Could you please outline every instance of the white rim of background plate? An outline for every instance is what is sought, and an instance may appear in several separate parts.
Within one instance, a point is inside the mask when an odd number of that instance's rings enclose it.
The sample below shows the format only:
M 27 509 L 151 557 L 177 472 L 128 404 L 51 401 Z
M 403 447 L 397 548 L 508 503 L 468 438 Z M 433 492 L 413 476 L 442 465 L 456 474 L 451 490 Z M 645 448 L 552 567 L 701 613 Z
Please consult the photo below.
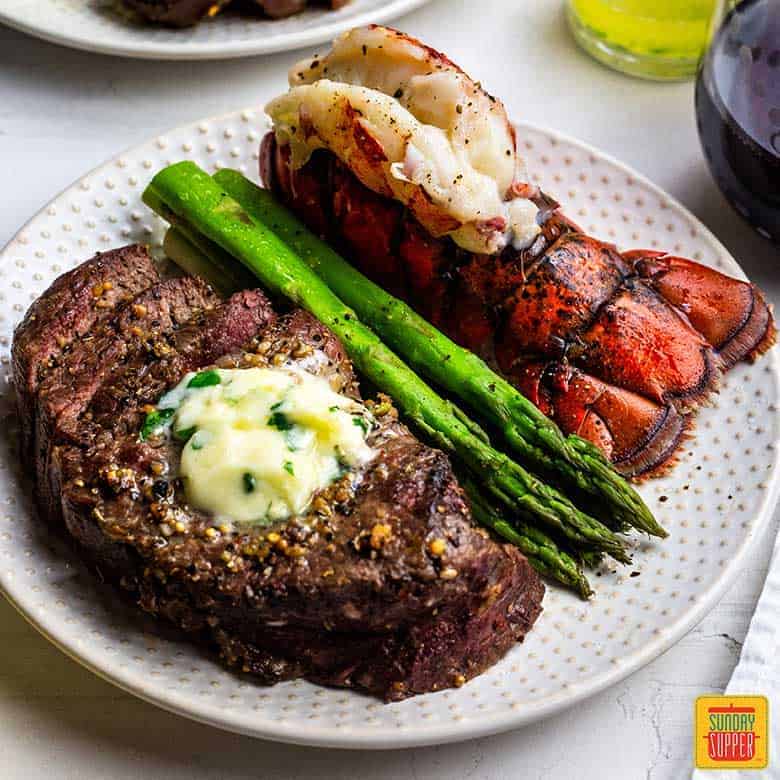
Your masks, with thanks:
M 268 54 L 297 49 L 329 41 L 346 30 L 372 23 L 383 23 L 401 16 L 432 0 L 388 0 L 385 5 L 333 21 L 327 21 L 313 28 L 271 36 L 267 36 L 265 28 L 259 27 L 257 37 L 250 40 L 204 42 L 191 42 L 183 39 L 186 32 L 174 29 L 170 30 L 172 39 L 178 33 L 183 40 L 168 42 L 142 42 L 129 35 L 125 38 L 118 36 L 111 41 L 98 39 L 80 32 L 68 33 L 45 23 L 32 23 L 15 13 L 13 8 L 0 11 L 0 23 L 51 43 L 90 52 L 138 59 L 159 60 L 205 60 L 228 59 Z M 220 24 L 220 19 L 216 18 L 203 24 Z M 273 24 L 273 21 L 262 21 L 257 24 Z M 279 23 L 289 22 L 292 16 Z M 157 31 L 161 28 L 149 26 Z M 132 28 L 137 34 L 138 28 Z
M 612 663 L 611 667 L 572 689 L 566 689 L 534 701 L 531 706 L 496 715 L 487 712 L 478 718 L 455 725 L 448 723 L 406 731 L 376 733 L 340 731 L 334 727 L 293 720 L 282 723 L 253 716 L 250 724 L 240 712 L 227 711 L 209 702 L 170 690 L 160 690 L 153 680 L 139 674 L 122 673 L 116 666 L 116 656 L 106 656 L 90 648 L 80 649 L 58 630 L 55 619 L 37 616 L 30 596 L 0 569 L 0 585 L 8 599 L 33 627 L 69 656 L 99 676 L 128 692 L 169 711 L 209 725 L 250 736 L 313 746 L 372 749 L 398 748 L 455 742 L 502 732 L 544 719 L 620 681 L 657 657 L 678 641 L 713 608 L 737 575 L 753 542 L 771 518 L 780 490 L 780 466 L 778 459 L 780 413 L 775 407 L 780 379 L 777 350 L 773 350 L 760 361 L 765 370 L 773 374 L 775 395 L 768 399 L 770 422 L 776 431 L 768 446 L 773 452 L 771 473 L 764 478 L 762 497 L 738 548 L 733 551 L 714 580 L 674 622 L 655 632 L 654 638 Z M 524 129 L 544 136 L 554 145 L 568 146 L 589 155 L 592 164 L 603 163 L 630 182 L 635 182 L 685 220 L 689 229 L 698 233 L 722 261 L 727 272 L 744 278 L 744 274 L 719 241 L 684 207 L 642 175 L 593 147 L 563 134 L 529 123 L 519 123 L 520 139 Z M 0 268 L 7 267 L 14 242 L 62 200 L 79 191 L 79 183 L 113 167 L 123 158 L 136 156 L 153 144 L 153 140 L 131 148 L 85 175 L 55 198 L 25 225 L 0 254 Z M 161 136 L 171 136 L 191 130 L 196 136 L 198 127 L 253 117 L 254 108 L 186 125 Z M 453 697 L 488 682 L 483 675 L 457 691 L 449 691 Z M 630 594 L 627 579 L 619 596 L 629 600 Z M 518 652 L 521 665 L 524 661 L 522 644 Z M 346 697 L 360 695 L 347 691 L 341 691 Z M 661 484 L 658 480 L 646 485 Z M 425 696 L 410 701 L 421 701 Z

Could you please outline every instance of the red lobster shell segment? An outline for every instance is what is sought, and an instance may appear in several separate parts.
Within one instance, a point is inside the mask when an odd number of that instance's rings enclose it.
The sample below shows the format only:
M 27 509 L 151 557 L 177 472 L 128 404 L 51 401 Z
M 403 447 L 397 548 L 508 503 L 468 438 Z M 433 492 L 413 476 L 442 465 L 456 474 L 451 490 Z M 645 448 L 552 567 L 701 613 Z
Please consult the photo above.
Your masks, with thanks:
M 775 330 L 771 312 L 761 293 L 755 285 L 731 279 L 712 269 L 687 259 L 644 250 L 633 250 L 622 255 L 632 263 L 637 273 L 669 302 L 685 313 L 689 321 L 717 351 L 726 370 L 742 359 L 753 360 L 774 344 Z
M 434 238 L 396 201 L 369 190 L 331 152 L 319 151 L 300 169 L 291 168 L 288 147 L 278 145 L 272 132 L 263 141 L 260 164 L 263 181 L 309 226 L 341 250 L 365 274 L 412 305 L 453 338 L 492 362 L 567 433 L 576 433 L 594 442 L 629 476 L 647 475 L 669 465 L 690 424 L 690 413 L 716 389 L 721 373 L 741 359 L 753 360 L 774 343 L 775 329 L 771 311 L 757 287 L 686 259 L 644 250 L 621 253 L 613 246 L 582 233 L 577 226 L 561 215 L 543 194 L 536 199 L 541 213 L 548 215 L 538 238 L 528 250 L 505 249 L 501 254 L 489 256 L 466 252 L 448 238 Z

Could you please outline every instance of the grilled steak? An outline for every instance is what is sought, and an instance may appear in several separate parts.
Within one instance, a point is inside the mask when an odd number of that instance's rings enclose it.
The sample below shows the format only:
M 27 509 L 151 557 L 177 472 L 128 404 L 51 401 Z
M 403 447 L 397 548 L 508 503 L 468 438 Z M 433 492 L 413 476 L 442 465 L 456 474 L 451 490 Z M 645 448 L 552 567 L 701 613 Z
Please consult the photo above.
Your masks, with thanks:
M 237 2 L 230 0 L 124 0 L 125 4 L 149 21 L 176 27 L 183 27 L 195 25 L 207 17 L 214 16 L 231 3 L 248 11 L 260 11 L 272 18 L 280 18 L 292 15 L 304 10 L 309 0 L 245 0 Z M 325 0 L 319 4 L 335 9 L 342 7 L 349 0 Z
M 302 310 L 278 314 L 260 291 L 244 291 L 221 303 L 195 279 L 158 280 L 143 249 L 134 247 L 98 257 L 58 280 L 37 302 L 14 336 L 14 366 L 21 414 L 36 442 L 24 451 L 37 476 L 37 494 L 43 514 L 63 521 L 86 559 L 148 612 L 168 619 L 218 648 L 224 660 L 268 683 L 300 676 L 327 684 L 358 688 L 390 700 L 463 683 L 496 661 L 529 630 L 541 610 L 543 585 L 518 550 L 497 543 L 475 527 L 446 455 L 417 441 L 400 422 L 387 398 L 368 401 L 378 422 L 367 439 L 377 456 L 361 470 L 348 472 L 314 497 L 305 516 L 261 526 L 215 525 L 214 517 L 191 507 L 176 476 L 182 445 L 169 436 L 138 437 L 147 409 L 188 371 L 205 367 L 296 366 L 326 379 L 335 391 L 360 399 L 357 380 L 338 340 Z M 70 285 L 89 286 L 91 305 L 85 305 Z M 51 339 L 52 327 L 68 333 L 65 340 Z M 108 305 L 94 308 L 109 292 Z

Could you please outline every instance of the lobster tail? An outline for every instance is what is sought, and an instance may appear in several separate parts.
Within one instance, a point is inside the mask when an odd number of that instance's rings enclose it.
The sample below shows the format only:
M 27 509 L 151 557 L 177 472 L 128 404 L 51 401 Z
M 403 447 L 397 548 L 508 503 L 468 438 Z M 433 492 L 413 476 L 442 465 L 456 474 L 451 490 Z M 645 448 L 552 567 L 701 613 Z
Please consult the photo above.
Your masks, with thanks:
M 614 247 L 580 233 L 567 232 L 541 253 L 530 269 L 523 267 L 520 274 L 480 273 L 474 266 L 485 265 L 483 258 L 476 257 L 464 272 L 464 278 L 488 301 L 500 302 L 505 316 L 504 327 L 495 348 L 500 367 L 507 373 L 511 365 L 537 355 L 569 360 L 608 383 L 630 390 L 663 405 L 671 402 L 681 410 L 696 404 L 712 390 L 717 382 L 719 361 L 710 345 L 679 312 L 636 276 Z M 496 263 L 505 267 L 505 256 Z
M 636 477 L 667 468 L 690 426 L 690 413 L 716 389 L 721 373 L 741 359 L 753 360 L 774 343 L 775 330 L 771 312 L 757 288 L 686 259 L 648 251 L 619 252 L 614 246 L 588 236 L 556 210 L 556 205 L 542 193 L 531 193 L 543 225 L 530 247 L 518 250 L 509 246 L 497 255 L 481 255 L 463 250 L 449 237 L 433 237 L 399 202 L 366 188 L 334 154 L 320 149 L 300 168 L 293 167 L 288 150 L 270 132 L 263 141 L 260 158 L 261 175 L 266 185 L 311 228 L 345 254 L 366 275 L 412 305 L 454 339 L 492 362 L 567 433 L 577 433 L 599 446 L 625 475 Z

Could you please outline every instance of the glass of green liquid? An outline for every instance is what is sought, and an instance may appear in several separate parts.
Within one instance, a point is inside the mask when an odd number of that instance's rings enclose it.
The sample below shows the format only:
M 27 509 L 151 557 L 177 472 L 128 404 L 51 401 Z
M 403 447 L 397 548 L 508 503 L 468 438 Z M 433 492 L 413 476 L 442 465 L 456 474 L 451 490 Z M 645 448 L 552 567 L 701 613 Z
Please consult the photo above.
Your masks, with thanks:
M 628 74 L 658 80 L 680 80 L 693 77 L 709 38 L 710 26 L 715 18 L 719 18 L 728 0 L 567 0 L 567 16 L 572 31 L 580 46 L 601 62 Z

